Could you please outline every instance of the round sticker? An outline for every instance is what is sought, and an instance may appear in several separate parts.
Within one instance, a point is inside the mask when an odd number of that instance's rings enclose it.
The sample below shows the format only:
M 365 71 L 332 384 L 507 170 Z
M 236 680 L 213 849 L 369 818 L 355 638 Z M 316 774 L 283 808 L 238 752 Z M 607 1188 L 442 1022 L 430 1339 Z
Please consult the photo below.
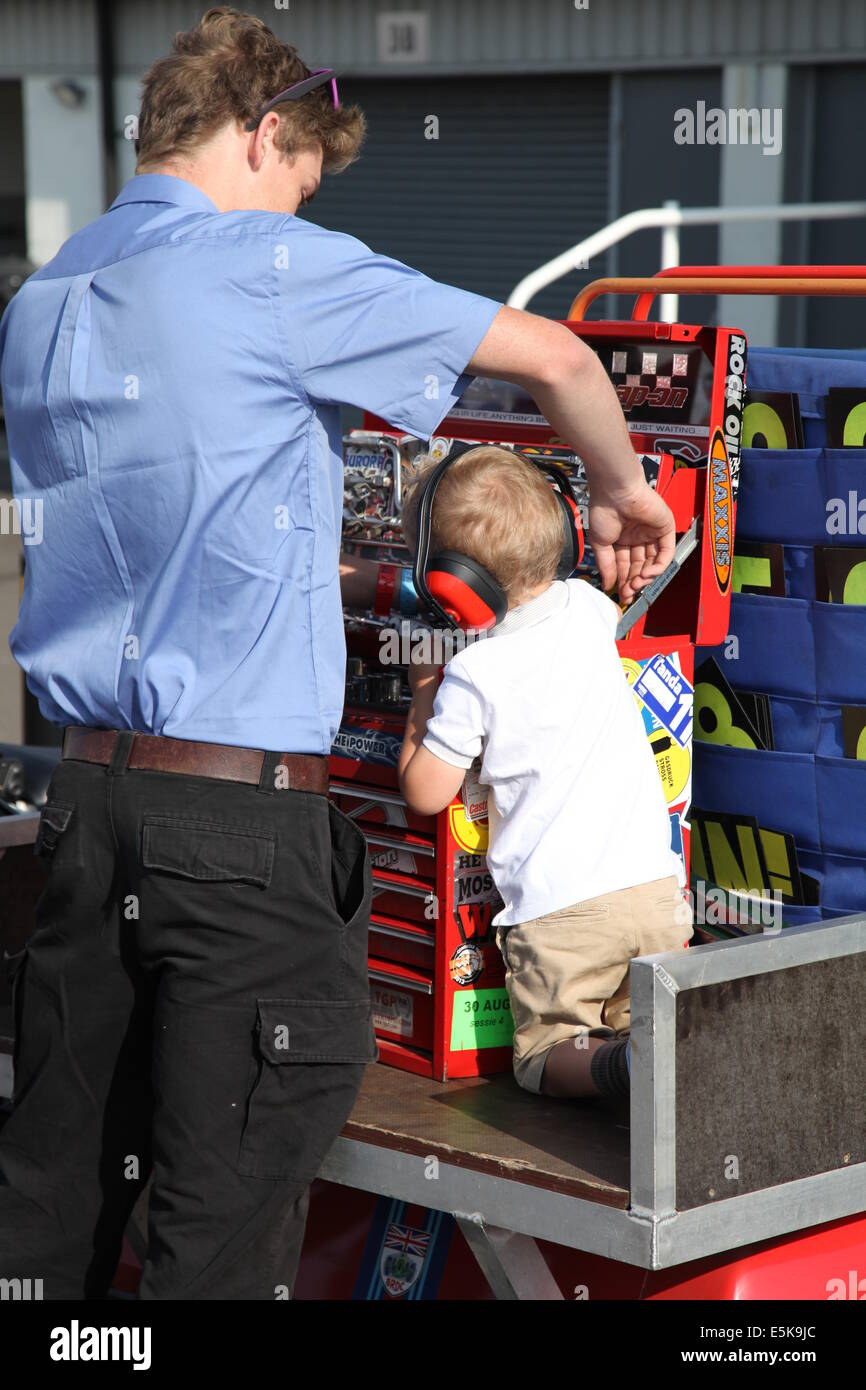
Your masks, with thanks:
M 688 748 L 681 747 L 667 733 L 663 728 L 650 735 L 649 740 L 668 804 L 672 803 L 680 797 L 687 785 L 690 771 L 690 753 Z
M 484 969 L 484 961 L 482 952 L 478 947 L 470 943 L 464 943 L 457 947 L 450 959 L 449 966 L 451 978 L 455 984 L 462 986 L 471 984 L 478 979 Z
M 487 851 L 489 840 L 489 830 L 487 818 L 473 821 L 468 820 L 462 802 L 449 807 L 450 828 L 454 839 L 461 848 L 473 854 L 482 854 Z
M 621 662 L 629 687 L 633 687 L 642 670 L 642 664 L 632 658 L 625 657 L 621 657 Z

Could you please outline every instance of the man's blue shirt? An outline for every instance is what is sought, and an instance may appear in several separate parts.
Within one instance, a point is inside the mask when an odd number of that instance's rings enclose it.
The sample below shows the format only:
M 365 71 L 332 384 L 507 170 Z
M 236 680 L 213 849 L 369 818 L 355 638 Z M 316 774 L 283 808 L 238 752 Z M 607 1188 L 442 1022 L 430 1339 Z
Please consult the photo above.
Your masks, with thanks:
M 366 408 L 418 437 L 427 438 L 466 388 L 465 368 L 500 307 L 498 302 L 438 283 L 356 240 L 289 215 L 250 211 L 221 213 L 200 189 L 172 175 L 134 176 L 105 214 L 76 234 L 17 293 L 0 325 L 0 371 L 15 495 L 24 514 L 41 516 L 41 541 L 25 545 L 26 571 L 20 613 L 9 643 L 45 716 L 56 723 L 126 728 L 187 739 L 323 754 L 330 749 L 343 706 L 345 655 L 338 573 L 342 502 L 340 402 Z

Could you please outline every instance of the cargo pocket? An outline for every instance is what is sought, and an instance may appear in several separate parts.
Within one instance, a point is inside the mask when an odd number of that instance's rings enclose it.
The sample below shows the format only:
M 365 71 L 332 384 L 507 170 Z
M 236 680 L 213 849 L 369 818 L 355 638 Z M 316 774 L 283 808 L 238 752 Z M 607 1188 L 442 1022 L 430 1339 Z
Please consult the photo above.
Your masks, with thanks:
M 147 868 L 173 874 L 186 879 L 208 882 L 245 883 L 264 888 L 271 882 L 275 848 L 275 837 L 265 830 L 240 828 L 236 825 L 146 813 L 143 818 L 142 845 L 142 865 Z
M 36 840 L 34 846 L 34 854 L 47 860 L 53 857 L 63 834 L 68 830 L 75 808 L 73 803 L 52 800 L 47 802 L 41 809 Z
M 83 841 L 79 817 L 74 803 L 50 798 L 41 809 L 38 828 L 33 852 L 40 860 L 46 873 L 45 884 L 34 906 L 34 921 L 37 929 L 52 923 L 58 915 L 69 910 L 81 891 L 83 863 Z
M 302 1188 L 312 1181 L 348 1117 L 361 1085 L 366 1064 L 378 1058 L 369 1000 L 257 1000 L 257 1019 L 248 1100 L 237 1165 L 238 1172 L 247 1177 L 291 1180 Z

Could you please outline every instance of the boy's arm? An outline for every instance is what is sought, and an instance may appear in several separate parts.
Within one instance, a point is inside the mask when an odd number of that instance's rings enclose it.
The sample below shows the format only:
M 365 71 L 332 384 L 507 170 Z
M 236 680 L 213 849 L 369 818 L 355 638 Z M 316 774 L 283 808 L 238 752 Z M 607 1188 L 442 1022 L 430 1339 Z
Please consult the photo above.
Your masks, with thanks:
M 409 669 L 409 678 L 413 696 L 408 716 L 405 734 L 398 765 L 398 771 L 401 790 L 410 808 L 418 814 L 433 815 L 448 806 L 462 785 L 466 769 L 447 762 L 433 754 L 422 742 L 432 715 L 437 690 L 439 667 L 411 663 Z

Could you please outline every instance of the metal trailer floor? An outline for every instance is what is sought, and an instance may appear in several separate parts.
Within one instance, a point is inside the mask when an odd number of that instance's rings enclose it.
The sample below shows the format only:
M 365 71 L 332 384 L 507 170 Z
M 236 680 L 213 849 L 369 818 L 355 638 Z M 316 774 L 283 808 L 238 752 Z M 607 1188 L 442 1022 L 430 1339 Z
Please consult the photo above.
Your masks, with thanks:
M 629 1133 L 627 1104 L 617 1109 L 595 1101 L 560 1101 L 527 1094 L 509 1074 L 457 1080 L 444 1084 L 377 1063 L 368 1067 L 361 1093 L 343 1133 L 344 1138 L 426 1160 L 430 1158 L 466 1171 L 502 1180 L 515 1180 L 534 1187 L 622 1209 L 629 1205 Z
M 370 1067 L 353 1113 L 322 1167 L 321 1178 L 454 1214 L 495 1292 L 503 1297 L 560 1298 L 535 1242 L 538 1238 L 649 1269 L 668 1268 L 866 1211 L 866 1011 L 856 1005 L 866 981 L 866 916 L 856 916 L 632 961 L 632 1088 L 629 1123 L 599 1102 L 554 1101 L 522 1092 L 510 1075 L 439 1083 L 379 1065 Z M 736 1174 L 728 1163 L 732 1151 L 743 1160 Z
M 499 1297 L 561 1298 L 535 1242 L 540 1239 L 649 1269 L 664 1269 L 866 1212 L 866 915 L 860 915 L 634 960 L 631 966 L 632 1025 L 630 1121 L 601 1102 L 554 1101 L 526 1094 L 509 1075 L 439 1083 L 381 1065 L 369 1066 L 356 1107 L 319 1173 L 326 1180 L 453 1214 Z M 0 896 L 8 919 L 0 924 L 1 945 L 10 953 L 24 946 L 40 867 L 31 850 L 38 814 L 0 824 Z M 11 1043 L 0 1038 L 0 1091 L 8 1090 Z M 0 990 L 0 1033 L 10 1032 L 9 1000 Z M 738 1159 L 738 1174 L 727 1171 L 731 1157 Z

